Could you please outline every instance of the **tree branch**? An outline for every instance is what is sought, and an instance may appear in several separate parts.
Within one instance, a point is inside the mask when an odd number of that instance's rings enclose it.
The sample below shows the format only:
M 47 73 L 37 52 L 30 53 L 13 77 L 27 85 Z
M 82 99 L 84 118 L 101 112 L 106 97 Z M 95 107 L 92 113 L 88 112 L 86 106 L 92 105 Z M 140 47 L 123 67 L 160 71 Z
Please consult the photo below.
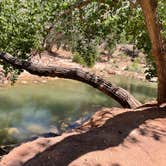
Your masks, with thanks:
M 69 68 L 54 66 L 50 66 L 46 67 L 33 64 L 32 62 L 20 60 L 18 58 L 14 57 L 7 53 L 4 53 L 0 52 L 0 59 L 1 59 L 10 64 L 14 67 L 19 69 L 23 69 L 34 75 L 42 76 L 57 77 L 62 78 L 71 79 L 83 82 L 101 91 L 114 99 L 119 103 L 125 108 L 135 108 L 141 105 L 141 103 L 134 98 L 129 92 L 119 87 L 117 87 L 113 85 L 109 82 L 101 78 L 100 77 L 90 73 L 82 70 L 78 68 Z

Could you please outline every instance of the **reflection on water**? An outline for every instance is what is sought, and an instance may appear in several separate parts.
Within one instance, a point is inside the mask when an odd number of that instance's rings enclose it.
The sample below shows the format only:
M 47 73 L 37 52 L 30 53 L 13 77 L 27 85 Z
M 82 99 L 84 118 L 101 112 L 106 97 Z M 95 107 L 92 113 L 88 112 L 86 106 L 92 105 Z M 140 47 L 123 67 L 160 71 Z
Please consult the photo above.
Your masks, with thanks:
M 57 80 L 48 82 L 47 84 L 41 84 L 19 85 L 17 84 L 14 86 L 6 88 L 1 88 L 0 97 L 0 144 L 12 143 L 18 141 L 22 140 L 37 134 L 49 132 L 57 132 L 58 130 L 63 131 L 71 126 L 73 122 L 83 117 L 88 117 L 100 108 L 104 106 L 107 107 L 119 106 L 119 104 L 114 101 L 97 90 L 86 85 L 78 82 L 69 80 L 57 79 Z M 117 78 L 112 80 L 122 86 L 130 90 L 140 101 L 144 101 L 155 97 L 156 92 L 155 87 L 149 84 L 135 81 L 126 82 L 126 80 L 122 82 L 122 79 Z
M 130 78 L 119 76 L 115 76 L 112 78 L 110 78 L 111 82 L 113 82 L 117 85 L 127 90 L 133 95 L 140 101 L 143 103 L 144 103 L 150 100 L 154 100 L 156 98 L 157 94 L 157 84 L 155 83 L 146 82 L 139 80 L 135 79 L 128 77 Z

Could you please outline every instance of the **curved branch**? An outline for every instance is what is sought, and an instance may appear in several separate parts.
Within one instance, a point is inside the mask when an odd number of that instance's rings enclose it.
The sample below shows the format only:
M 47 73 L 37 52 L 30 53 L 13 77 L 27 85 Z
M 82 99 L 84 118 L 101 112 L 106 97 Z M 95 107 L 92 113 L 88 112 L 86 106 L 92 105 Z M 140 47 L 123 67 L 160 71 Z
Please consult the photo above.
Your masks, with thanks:
M 0 53 L 0 59 L 2 59 L 6 62 L 12 65 L 16 68 L 25 70 L 32 74 L 40 76 L 58 77 L 62 78 L 71 79 L 83 82 L 101 91 L 114 99 L 119 103 L 125 108 L 135 108 L 141 105 L 141 103 L 136 100 L 129 92 L 119 87 L 117 87 L 113 85 L 109 82 L 101 78 L 100 77 L 90 73 L 82 70 L 78 68 L 67 68 L 55 66 L 50 66 L 46 67 L 33 64 L 32 62 L 20 60 L 18 58 L 14 57 L 7 53 Z

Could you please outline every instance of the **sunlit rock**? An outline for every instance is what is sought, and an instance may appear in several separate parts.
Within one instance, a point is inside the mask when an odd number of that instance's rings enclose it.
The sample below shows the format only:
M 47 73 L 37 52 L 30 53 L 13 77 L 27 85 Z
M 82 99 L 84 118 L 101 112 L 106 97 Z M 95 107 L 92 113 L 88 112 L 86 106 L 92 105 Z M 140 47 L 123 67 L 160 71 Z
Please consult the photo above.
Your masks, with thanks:
M 16 136 L 20 134 L 20 133 L 19 129 L 12 127 L 14 128 L 9 128 L 5 129 L 7 130 L 8 135 L 12 136 Z

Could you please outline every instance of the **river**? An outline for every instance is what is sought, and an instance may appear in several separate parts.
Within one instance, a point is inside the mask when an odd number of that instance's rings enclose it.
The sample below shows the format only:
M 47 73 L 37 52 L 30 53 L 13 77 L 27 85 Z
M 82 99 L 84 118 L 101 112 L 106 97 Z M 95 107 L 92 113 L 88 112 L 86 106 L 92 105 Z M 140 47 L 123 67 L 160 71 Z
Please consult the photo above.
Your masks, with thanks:
M 31 83 L 26 85 L 20 84 L 16 84 L 13 86 L 1 87 L 0 90 L 0 145 L 5 144 L 15 143 L 24 140 L 28 138 L 42 133 L 55 132 L 62 132 L 75 126 L 75 121 L 79 120 L 79 122 L 85 120 L 102 107 L 113 107 L 115 106 L 120 107 L 120 105 L 109 97 L 103 94 L 97 90 L 89 86 L 82 83 L 76 81 L 60 79 L 49 81 L 46 83 L 33 84 Z M 150 83 L 123 77 L 114 77 L 109 79 L 120 86 L 128 90 L 139 100 L 143 103 L 156 97 L 156 83 Z

